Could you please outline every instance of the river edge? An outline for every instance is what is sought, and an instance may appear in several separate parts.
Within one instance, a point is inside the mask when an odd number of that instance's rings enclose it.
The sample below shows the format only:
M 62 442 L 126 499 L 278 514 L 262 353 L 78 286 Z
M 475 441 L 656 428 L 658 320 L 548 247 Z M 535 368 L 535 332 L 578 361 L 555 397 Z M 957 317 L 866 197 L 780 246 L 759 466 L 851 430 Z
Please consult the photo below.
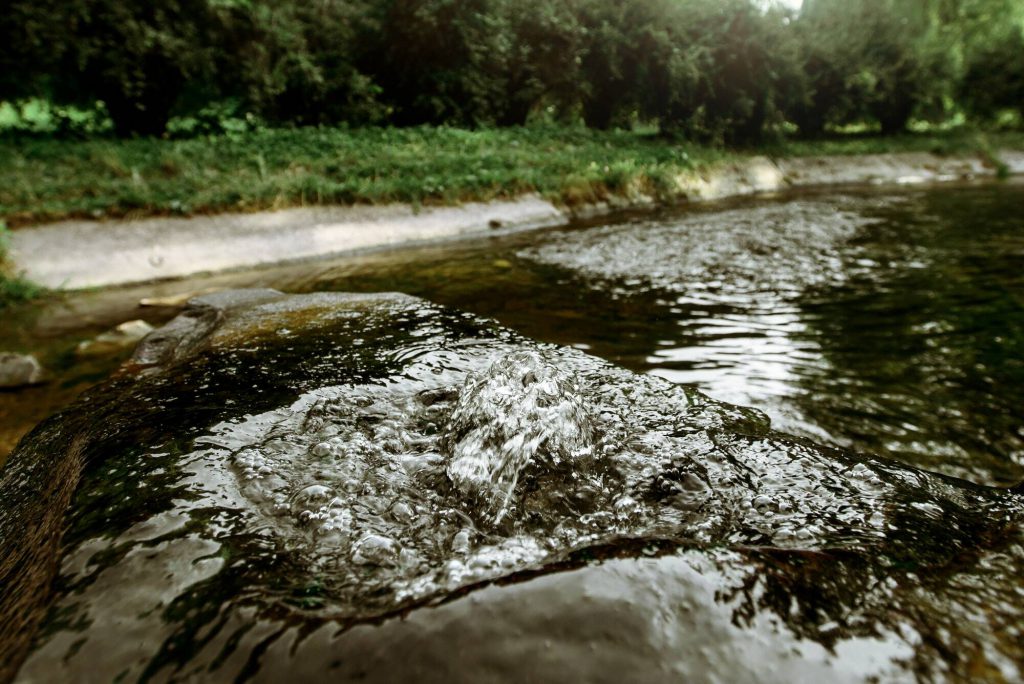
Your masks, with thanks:
M 679 175 L 670 194 L 674 201 L 660 202 L 638 188 L 628 187 L 605 202 L 563 207 L 536 195 L 485 203 L 473 202 L 451 207 L 415 207 L 411 205 L 312 207 L 253 213 L 230 213 L 182 218 L 152 218 L 117 221 L 65 221 L 14 231 L 9 238 L 9 258 L 14 270 L 27 280 L 52 289 L 75 290 L 152 282 L 344 255 L 367 250 L 405 246 L 497 233 L 555 227 L 579 219 L 591 219 L 626 209 L 701 202 L 819 187 L 911 185 L 996 177 L 1005 174 L 1024 174 L 1024 151 L 1004 149 L 991 156 L 980 154 L 944 156 L 928 153 L 897 153 L 851 156 L 792 157 L 772 159 L 761 155 Z

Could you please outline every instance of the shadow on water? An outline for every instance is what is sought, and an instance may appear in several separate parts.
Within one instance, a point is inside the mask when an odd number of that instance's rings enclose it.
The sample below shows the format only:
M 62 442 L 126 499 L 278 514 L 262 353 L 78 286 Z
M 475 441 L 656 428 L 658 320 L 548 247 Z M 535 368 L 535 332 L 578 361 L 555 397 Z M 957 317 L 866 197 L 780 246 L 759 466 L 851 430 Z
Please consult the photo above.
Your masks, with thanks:
M 313 298 L 295 310 L 269 308 L 169 374 L 123 378 L 89 396 L 89 410 L 44 424 L 18 465 L 40 473 L 79 434 L 81 483 L 69 499 L 55 603 L 47 612 L 22 677 L 91 674 L 112 678 L 314 680 L 331 668 L 341 676 L 476 681 L 494 674 L 624 680 L 728 678 L 732 680 L 1020 678 L 1023 563 L 1019 496 L 855 454 L 872 453 L 988 486 L 1020 480 L 1023 442 L 1018 406 L 1024 405 L 1023 186 L 1018 184 L 811 195 L 641 216 L 611 225 L 550 230 L 69 297 L 4 332 L 50 353 L 69 394 L 116 365 L 116 356 L 82 367 L 66 356 L 78 340 L 138 314 L 139 297 L 262 283 L 290 291 L 402 291 L 451 308 L 386 298 L 361 306 Z M 0 509 L 5 531 L 53 508 L 31 486 Z M 704 399 L 694 388 L 722 400 L 763 410 L 781 432 L 771 432 L 760 413 Z M 155 324 L 178 312 L 171 306 L 143 312 Z M 536 345 L 527 338 L 574 347 L 621 367 L 573 351 Z M 514 333 L 458 311 L 496 319 Z M 817 448 L 805 437 L 848 449 Z
M 19 675 L 25 681 L 69 680 L 320 681 L 329 671 L 339 679 L 477 681 L 487 678 L 610 681 L 762 681 L 1017 677 L 1021 654 L 1021 496 L 812 444 L 771 430 L 759 412 L 716 402 L 655 377 L 639 376 L 573 349 L 538 344 L 475 317 L 402 296 L 270 296 L 228 317 L 193 312 L 188 321 L 219 321 L 202 345 L 158 366 L 139 366 L 89 395 L 87 404 L 38 428 L 4 472 L 0 530 L 31 529 L 38 510 L 53 511 L 56 502 L 38 497 L 57 462 L 80 472 L 60 541 L 56 593 Z M 139 359 L 169 358 L 188 331 L 147 342 Z M 47 548 L 7 534 L 0 541 L 5 561 L 20 552 L 36 560 Z M 49 585 L 22 565 L 17 590 Z M 0 622 L 0 649 L 28 637 Z M 5 590 L 5 608 L 33 592 Z

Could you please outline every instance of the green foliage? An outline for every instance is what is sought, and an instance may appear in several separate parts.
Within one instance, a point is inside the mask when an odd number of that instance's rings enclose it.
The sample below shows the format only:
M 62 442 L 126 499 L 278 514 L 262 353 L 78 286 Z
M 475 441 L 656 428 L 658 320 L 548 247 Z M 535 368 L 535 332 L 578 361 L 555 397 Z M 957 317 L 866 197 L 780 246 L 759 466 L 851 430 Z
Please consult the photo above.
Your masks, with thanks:
M 643 3 L 633 0 L 611 3 L 600 0 L 579 0 L 574 9 L 579 22 L 579 41 L 578 78 L 572 79 L 560 94 L 559 101 L 570 108 L 574 102 L 579 102 L 583 120 L 589 127 L 606 130 L 615 125 L 626 125 L 637 110 L 645 87 L 652 79 L 646 71 L 648 66 L 662 61 L 673 49 L 659 27 L 661 14 L 670 7 L 670 3 L 658 0 Z
M 837 126 L 872 119 L 878 122 L 882 132 L 891 134 L 904 130 L 912 115 L 930 115 L 941 109 L 953 83 L 954 61 L 941 26 L 921 3 L 910 3 L 899 0 L 808 0 L 794 28 L 801 50 L 806 89 L 803 99 L 793 109 L 793 119 L 806 135 L 819 135 L 827 125 Z
M 5 130 L 70 138 L 105 134 L 178 137 L 249 131 L 265 126 L 398 125 L 513 126 L 532 121 L 582 121 L 591 128 L 649 126 L 697 141 L 736 146 L 760 144 L 788 126 L 812 137 L 843 127 L 867 127 L 891 134 L 920 123 L 967 115 L 977 122 L 1007 121 L 1007 110 L 1021 110 L 1024 92 L 1024 0 L 806 0 L 800 13 L 788 12 L 767 0 L 236 0 L 8 0 L 0 18 L 0 100 L 21 111 L 25 102 L 50 102 L 44 125 L 21 115 Z
M 183 140 L 148 139 L 71 141 L 44 138 L 0 141 L 0 212 L 13 226 L 74 217 L 109 217 L 192 214 L 225 211 L 247 211 L 305 205 L 350 203 L 448 203 L 499 198 L 534 192 L 570 204 L 640 193 L 670 201 L 679 190 L 677 178 L 731 157 L 720 149 L 624 131 L 601 132 L 579 126 L 535 126 L 471 131 L 444 127 L 263 129 Z M 1024 148 L 1024 133 L 991 134 L 987 140 L 956 132 L 941 134 L 906 134 L 900 137 L 850 136 L 834 140 L 781 142 L 761 149 L 775 155 L 853 154 L 892 151 L 975 152 L 981 149 Z
M 581 127 L 544 127 L 465 130 L 444 127 L 268 129 L 183 140 L 136 139 L 130 140 L 61 141 L 46 139 L 0 140 L 0 156 L 9 162 L 0 166 L 0 214 L 15 225 L 72 217 L 108 217 L 252 210 L 311 204 L 405 202 L 412 203 L 446 203 L 514 196 L 531 191 L 571 202 L 578 192 L 598 199 L 608 197 L 612 187 L 629 186 L 655 195 L 666 178 L 722 158 L 723 152 L 687 144 L 667 144 L 662 140 L 629 132 L 597 132 Z M 566 181 L 575 174 L 577 183 Z
M 52 7 L 52 20 L 67 23 L 69 35 L 63 38 L 57 71 L 50 76 L 49 85 L 54 98 L 59 102 L 88 103 L 97 100 L 103 102 L 119 135 L 162 135 L 172 113 L 190 89 L 202 86 L 215 69 L 220 21 L 218 13 L 206 0 L 161 0 L 157 2 L 123 2 L 119 0 L 63 0 Z
M 400 125 L 430 124 L 479 125 L 522 125 L 543 101 L 561 90 L 572 80 L 577 37 L 576 20 L 567 3 L 556 0 L 390 0 L 381 3 L 373 14 L 380 31 L 368 43 L 367 70 L 378 84 L 384 84 L 385 99 L 393 109 L 393 121 Z
M 968 0 L 959 6 L 955 24 L 960 30 L 960 37 L 963 48 L 963 71 L 958 94 L 960 100 L 976 119 L 983 121 L 994 121 L 1005 110 L 1016 110 L 1018 117 L 1024 117 L 1024 3 L 1019 0 Z
M 783 120 L 782 109 L 800 78 L 795 50 L 784 34 L 788 14 L 776 9 L 765 10 L 748 0 L 627 0 L 616 4 L 601 0 L 579 0 L 575 10 L 580 22 L 580 55 L 576 90 L 561 101 L 577 98 L 586 125 L 601 129 L 628 124 L 632 118 L 659 122 L 664 132 L 680 134 L 701 142 L 748 144 L 760 141 L 771 126 Z
M 55 105 L 49 100 L 33 98 L 13 103 L 0 103 L 0 135 L 15 136 L 41 136 L 82 139 L 107 135 L 113 130 L 112 123 L 104 107 L 98 101 L 88 108 Z
M 222 71 L 233 77 L 224 89 L 237 95 L 249 108 L 271 124 L 317 125 L 344 122 L 355 124 L 373 123 L 384 119 L 387 110 L 378 102 L 380 88 L 355 66 L 358 50 L 358 38 L 365 29 L 362 25 L 366 18 L 367 8 L 348 0 L 323 0 L 307 3 L 284 3 L 271 0 L 252 0 L 231 9 L 228 35 L 231 41 L 228 60 Z
M 672 56 L 662 61 L 665 67 L 651 69 L 666 84 L 660 88 L 657 78 L 647 92 L 648 106 L 645 113 L 658 119 L 665 129 L 677 131 L 687 137 L 717 144 L 742 145 L 760 143 L 771 126 L 782 122 L 784 108 L 792 98 L 800 79 L 796 53 L 791 41 L 786 40 L 785 29 L 790 16 L 779 10 L 763 11 L 747 0 L 722 0 L 713 4 L 697 0 L 673 2 L 677 34 L 668 36 L 661 42 L 672 49 Z

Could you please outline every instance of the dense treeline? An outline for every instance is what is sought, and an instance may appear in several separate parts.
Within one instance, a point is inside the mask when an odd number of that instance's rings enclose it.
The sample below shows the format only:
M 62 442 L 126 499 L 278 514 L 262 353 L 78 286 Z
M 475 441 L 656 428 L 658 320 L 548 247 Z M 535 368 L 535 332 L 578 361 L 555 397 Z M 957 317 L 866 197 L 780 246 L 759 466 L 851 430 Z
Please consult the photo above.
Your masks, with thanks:
M 519 126 L 534 117 L 583 122 L 600 130 L 643 121 L 694 140 L 730 144 L 756 144 L 788 123 L 809 138 L 834 127 L 863 123 L 891 133 L 904 129 L 913 118 L 941 122 L 958 113 L 984 123 L 1014 112 L 1018 122 L 1024 113 L 1024 0 L 806 0 L 799 13 L 757 0 L 9 0 L 0 16 L 0 101 L 16 102 L 30 98 L 103 109 L 119 135 L 163 135 L 172 116 L 189 116 L 214 128 L 226 114 L 276 125 L 445 124 L 463 126 Z

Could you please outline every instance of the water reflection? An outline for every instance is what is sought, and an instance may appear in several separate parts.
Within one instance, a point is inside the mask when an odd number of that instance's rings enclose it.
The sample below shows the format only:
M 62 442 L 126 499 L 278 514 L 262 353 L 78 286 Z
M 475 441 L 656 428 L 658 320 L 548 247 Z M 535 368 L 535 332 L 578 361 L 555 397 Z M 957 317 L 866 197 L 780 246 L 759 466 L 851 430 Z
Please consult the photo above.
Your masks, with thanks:
M 1004 484 L 1024 479 L 1024 432 L 1019 409 L 1024 403 L 1024 238 L 1020 208 L 1024 203 L 1024 183 L 899 190 L 889 196 L 867 191 L 778 200 L 745 201 L 599 226 L 561 229 L 224 276 L 192 283 L 193 288 L 268 285 L 289 291 L 399 291 L 491 317 L 531 338 L 580 347 L 626 368 L 688 384 L 721 399 L 762 409 L 784 430 L 984 483 Z
M 798 202 L 765 200 L 582 230 L 560 230 L 324 265 L 319 272 L 281 277 L 284 286 L 293 289 L 396 289 L 495 318 L 535 339 L 575 345 L 626 367 L 692 385 L 717 398 L 765 410 L 779 428 L 857 450 L 888 455 L 908 463 L 984 483 L 1007 484 L 1024 478 L 1024 431 L 1018 406 L 1024 405 L 1024 236 L 1021 226 L 1024 184 L 907 190 L 891 195 L 849 193 L 806 197 Z
M 136 356 L 172 364 L 126 374 L 65 416 L 43 425 L 3 473 L 0 529 L 28 531 L 0 538 L 3 557 L 61 558 L 54 599 L 20 674 L 23 681 L 68 680 L 319 681 L 332 669 L 340 676 L 390 682 L 400 674 L 428 681 L 480 681 L 500 670 L 506 679 L 524 679 L 540 668 L 545 681 L 560 681 L 573 672 L 620 680 L 762 681 L 962 678 L 979 668 L 1019 679 L 1022 554 L 1020 496 L 810 444 L 769 430 L 763 416 L 566 348 L 538 344 L 471 316 L 397 295 L 288 297 L 248 292 L 244 309 L 227 314 L 191 310 Z M 37 492 L 81 477 L 58 542 L 34 533 L 48 521 L 20 501 L 57 513 Z M 42 615 L 47 596 L 24 590 L 50 581 L 39 568 L 0 593 L 3 607 L 34 600 L 26 614 Z M 27 649 L 27 630 L 14 630 L 0 624 L 0 648 Z M 189 342 L 212 319 L 218 326 L 200 345 Z M 70 441 L 82 450 L 54 448 Z
M 402 291 L 495 319 L 535 339 L 576 346 L 630 369 L 693 385 L 715 397 L 765 410 L 781 429 L 985 483 L 1009 483 L 1024 478 L 1024 431 L 1018 407 L 1024 404 L 1024 257 L 1020 209 L 1024 202 L 1024 184 L 905 190 L 889 195 L 852 192 L 806 196 L 801 199 L 747 201 L 629 220 L 622 224 L 514 235 L 212 277 L 158 288 L 162 294 L 224 286 L 269 285 L 288 291 Z M 151 287 L 75 296 L 65 306 L 119 297 L 130 306 L 116 321 L 139 316 L 131 309 L 140 297 L 153 295 Z M 23 429 L 47 408 L 7 398 L 0 405 L 8 423 L 26 413 Z M 38 329 L 49 331 L 59 316 L 43 316 Z
M 672 311 L 679 319 L 679 328 L 676 339 L 660 341 L 658 349 L 645 360 L 650 373 L 677 383 L 698 387 L 721 400 L 742 405 L 754 405 L 769 410 L 778 429 L 828 439 L 828 433 L 814 428 L 799 409 L 799 400 L 807 393 L 802 384 L 803 377 L 816 369 L 827 370 L 828 366 L 816 341 L 809 335 L 799 307 L 780 298 L 763 295 L 753 304 L 750 297 L 731 297 L 729 301 L 683 295 L 678 298 Z

